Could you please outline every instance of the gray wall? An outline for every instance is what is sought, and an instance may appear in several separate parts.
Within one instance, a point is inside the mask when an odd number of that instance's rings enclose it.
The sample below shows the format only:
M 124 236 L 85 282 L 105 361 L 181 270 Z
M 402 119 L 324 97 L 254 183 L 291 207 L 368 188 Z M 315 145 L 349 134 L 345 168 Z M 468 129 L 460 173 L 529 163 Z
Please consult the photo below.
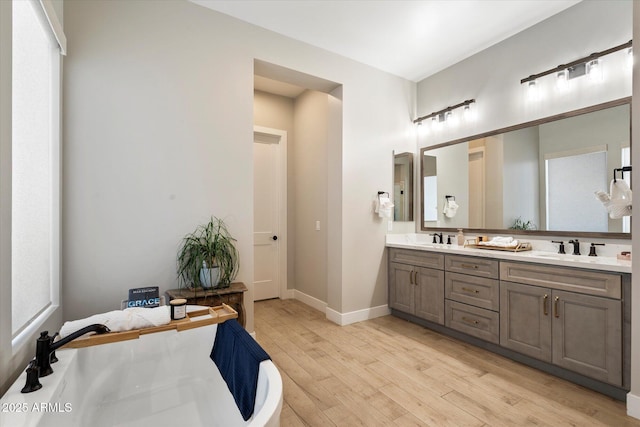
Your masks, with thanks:
M 315 91 L 306 91 L 295 99 L 294 119 L 294 132 L 297 144 L 294 155 L 296 215 L 295 230 L 295 289 L 322 302 L 327 302 L 327 276 L 328 236 L 327 232 L 328 214 L 327 203 L 328 191 L 328 147 L 329 95 Z M 316 220 L 320 222 L 320 230 L 315 229 Z
M 341 96 L 330 98 L 327 155 L 327 275 L 321 289 L 313 290 L 339 315 L 386 305 L 386 262 L 384 240 L 387 225 L 375 218 L 370 202 L 378 190 L 392 187 L 391 151 L 416 147 L 413 127 L 415 84 L 372 68 L 184 1 L 68 1 L 65 7 L 69 52 L 65 69 L 65 174 L 63 267 L 65 318 L 77 318 L 115 308 L 130 287 L 155 284 L 163 290 L 176 287 L 175 256 L 180 238 L 213 214 L 226 219 L 242 256 L 238 280 L 250 285 L 245 300 L 253 300 L 252 195 L 253 67 L 254 58 L 342 84 Z M 253 305 L 247 304 L 247 330 L 253 330 Z

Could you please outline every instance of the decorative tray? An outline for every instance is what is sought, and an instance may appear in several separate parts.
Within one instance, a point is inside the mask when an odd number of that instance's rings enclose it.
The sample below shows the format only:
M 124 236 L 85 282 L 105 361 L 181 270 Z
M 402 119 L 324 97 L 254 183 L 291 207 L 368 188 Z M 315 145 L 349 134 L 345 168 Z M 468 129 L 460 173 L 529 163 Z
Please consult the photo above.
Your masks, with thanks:
M 210 307 L 200 310 L 189 312 L 184 319 L 177 320 L 173 320 L 168 324 L 159 326 L 120 332 L 111 332 L 103 334 L 96 334 L 74 340 L 63 346 L 63 348 L 79 348 L 128 340 L 137 339 L 142 335 L 170 330 L 177 330 L 178 332 L 206 325 L 221 323 L 229 319 L 233 319 L 238 317 L 238 312 L 228 305 L 223 303 L 221 306 Z
M 532 250 L 531 242 L 519 242 L 517 246 L 509 247 L 501 247 L 497 246 L 481 245 L 476 243 L 475 239 L 465 241 L 464 247 L 479 249 L 496 250 L 500 251 L 517 252 L 528 251 Z

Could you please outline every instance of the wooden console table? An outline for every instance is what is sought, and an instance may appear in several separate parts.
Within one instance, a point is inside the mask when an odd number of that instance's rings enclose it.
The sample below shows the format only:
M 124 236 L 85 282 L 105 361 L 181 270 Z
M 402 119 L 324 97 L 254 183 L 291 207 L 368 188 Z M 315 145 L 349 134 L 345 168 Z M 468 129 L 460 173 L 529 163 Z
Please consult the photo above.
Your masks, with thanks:
M 248 288 L 241 282 L 232 282 L 228 288 L 210 289 L 202 289 L 204 288 L 192 289 L 185 288 L 179 289 L 173 289 L 166 291 L 169 300 L 181 298 L 186 299 L 188 304 L 208 306 L 218 306 L 225 303 L 234 308 L 238 313 L 238 322 L 245 328 L 246 321 L 244 303 L 244 293 Z

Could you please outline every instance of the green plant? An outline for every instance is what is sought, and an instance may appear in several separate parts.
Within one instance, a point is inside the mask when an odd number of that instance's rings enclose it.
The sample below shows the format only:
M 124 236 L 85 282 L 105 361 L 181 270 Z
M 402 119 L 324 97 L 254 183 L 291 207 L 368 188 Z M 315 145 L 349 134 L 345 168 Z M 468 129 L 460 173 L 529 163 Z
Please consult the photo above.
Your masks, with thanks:
M 223 220 L 212 216 L 208 223 L 197 227 L 194 232 L 187 234 L 183 239 L 177 256 L 178 276 L 182 283 L 189 287 L 199 288 L 203 286 L 200 276 L 201 267 L 218 267 L 220 271 L 218 285 L 212 284 L 217 287 L 226 287 L 236 278 L 239 267 L 239 256 L 234 244 L 235 240 L 230 234 Z
M 530 221 L 526 221 L 526 222 L 521 219 L 521 217 L 519 217 L 515 219 L 513 224 L 509 227 L 510 229 L 519 230 L 536 230 L 537 227 Z

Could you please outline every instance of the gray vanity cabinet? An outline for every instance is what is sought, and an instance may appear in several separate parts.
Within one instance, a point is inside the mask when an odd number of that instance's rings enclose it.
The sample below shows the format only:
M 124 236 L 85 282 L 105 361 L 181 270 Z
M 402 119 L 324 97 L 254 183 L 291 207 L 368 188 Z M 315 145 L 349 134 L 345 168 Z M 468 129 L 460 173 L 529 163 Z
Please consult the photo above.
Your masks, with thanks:
M 434 253 L 399 249 L 390 249 L 389 264 L 389 304 L 390 308 L 399 310 L 438 324 L 444 324 L 444 255 Z M 435 267 L 430 268 L 424 266 Z
M 451 335 L 523 362 L 619 399 L 625 396 L 630 384 L 630 274 L 492 258 L 463 254 L 454 254 L 389 247 L 389 304 L 393 314 L 443 333 Z
M 499 344 L 499 283 L 498 279 L 499 269 L 499 262 L 495 260 L 473 257 L 453 255 L 445 255 L 445 325 L 450 328 L 492 343 Z
M 528 269 L 530 274 L 520 274 L 520 281 L 534 282 L 534 285 L 500 281 L 500 345 L 521 353 L 617 386 L 622 386 L 622 302 L 620 298 L 620 275 L 535 265 L 525 265 L 503 262 L 501 266 L 501 278 L 511 278 L 510 269 L 522 273 Z M 577 281 L 576 292 L 569 291 L 576 276 L 583 276 L 583 280 Z M 614 297 L 593 296 L 586 293 L 607 294 Z M 545 283 L 550 287 L 539 287 L 538 283 Z

